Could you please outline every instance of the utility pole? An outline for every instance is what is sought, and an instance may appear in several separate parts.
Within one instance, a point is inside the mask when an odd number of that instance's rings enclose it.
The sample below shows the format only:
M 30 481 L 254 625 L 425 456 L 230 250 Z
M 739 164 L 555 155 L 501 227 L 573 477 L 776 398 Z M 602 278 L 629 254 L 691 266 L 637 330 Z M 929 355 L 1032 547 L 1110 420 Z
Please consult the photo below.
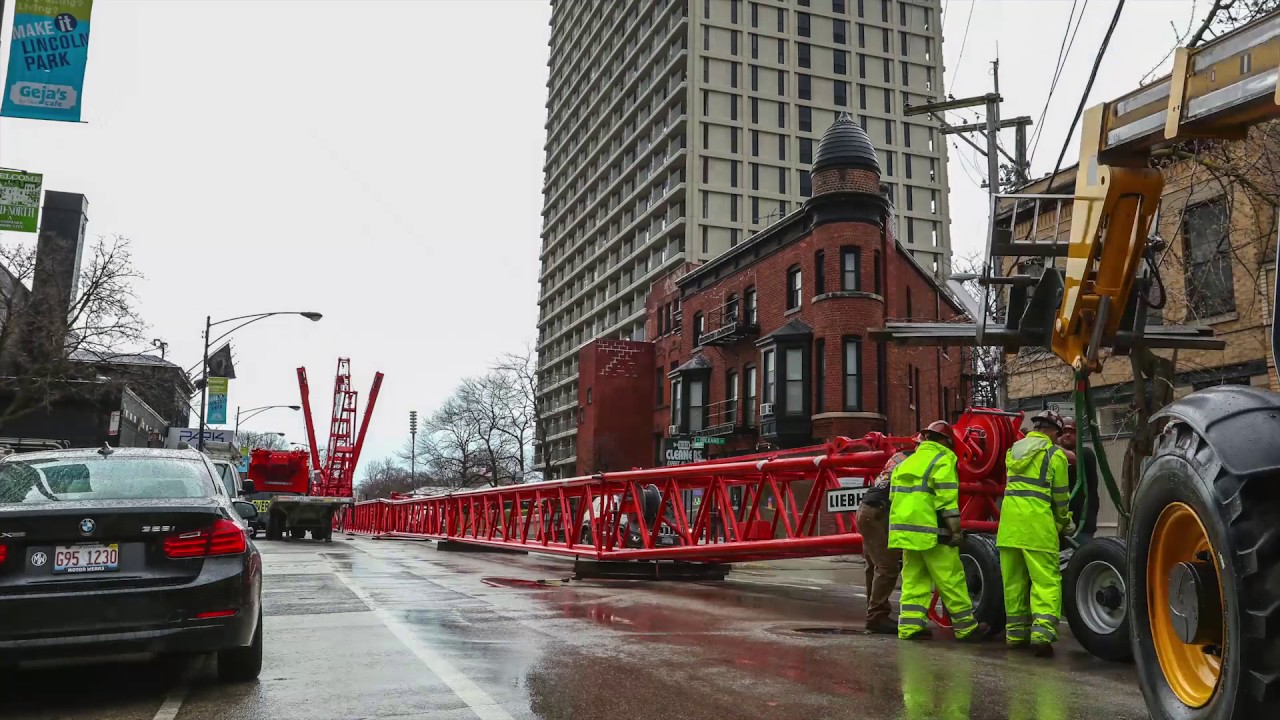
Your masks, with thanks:
M 905 107 L 905 116 L 929 114 L 941 123 L 940 133 L 944 135 L 955 134 L 986 157 L 988 201 L 987 252 L 983 275 L 979 280 L 984 288 L 980 309 L 981 317 L 977 319 L 977 346 L 984 346 L 986 326 L 991 309 L 988 297 L 991 285 L 999 285 L 1002 271 L 990 253 L 995 231 L 999 197 L 1001 193 L 1000 157 L 1004 156 L 1013 166 L 1011 177 L 1016 185 L 1029 180 L 1029 169 L 1026 160 L 1026 127 L 1032 123 L 1030 116 L 1022 116 L 1002 121 L 1000 116 L 999 59 L 992 62 L 993 92 L 982 95 Z M 985 122 L 953 125 L 946 122 L 944 116 L 946 111 L 977 106 L 985 106 Z M 1011 127 L 1016 129 L 1017 145 L 1014 156 L 1010 156 L 999 144 L 999 131 Z M 997 384 L 997 403 L 1003 410 L 1008 404 L 1006 380 L 1002 376 Z M 986 143 L 985 149 L 963 134 L 976 132 L 984 136 Z
M 417 425 L 418 419 L 416 410 L 411 410 L 409 414 L 409 423 L 411 438 L 411 481 L 412 489 L 416 489 L 416 443 Z

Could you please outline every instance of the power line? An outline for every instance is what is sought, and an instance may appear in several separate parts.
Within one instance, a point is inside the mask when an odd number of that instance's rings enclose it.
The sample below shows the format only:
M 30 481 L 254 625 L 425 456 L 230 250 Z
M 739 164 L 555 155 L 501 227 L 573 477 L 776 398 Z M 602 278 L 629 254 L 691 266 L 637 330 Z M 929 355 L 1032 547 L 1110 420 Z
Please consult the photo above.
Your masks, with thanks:
M 1118 0 L 1114 14 L 1096 56 L 1086 85 L 1079 104 L 1065 139 L 1053 171 L 1049 176 L 1051 184 L 1060 169 L 1070 143 L 1071 138 L 1081 117 L 1108 46 L 1119 20 L 1126 0 Z
M 958 73 L 961 68 L 961 63 L 967 41 L 970 25 L 973 15 L 974 8 L 977 4 L 977 0 L 970 0 L 969 9 L 960 49 L 956 63 L 956 72 L 952 77 L 951 87 L 954 88 L 958 80 Z
M 1078 18 L 1074 17 L 1077 0 L 1073 0 L 1067 23 L 1064 27 L 1064 33 L 1055 67 L 1055 71 L 1042 112 L 1036 124 L 1031 141 L 1032 145 L 1028 158 L 1028 163 L 1032 162 L 1042 134 L 1044 122 L 1055 90 L 1074 44 L 1075 38 L 1087 10 L 1088 0 L 1085 1 Z M 1071 26 L 1073 17 L 1075 21 L 1074 31 Z

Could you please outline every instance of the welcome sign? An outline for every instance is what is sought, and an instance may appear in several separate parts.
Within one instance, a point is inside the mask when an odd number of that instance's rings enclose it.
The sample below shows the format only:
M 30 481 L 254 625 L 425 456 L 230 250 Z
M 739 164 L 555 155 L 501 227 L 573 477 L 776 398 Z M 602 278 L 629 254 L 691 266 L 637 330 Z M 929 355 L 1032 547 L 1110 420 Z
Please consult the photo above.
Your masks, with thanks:
M 81 119 L 81 101 L 87 58 L 92 0 L 16 0 L 7 80 L 0 115 L 8 117 L 74 122 Z

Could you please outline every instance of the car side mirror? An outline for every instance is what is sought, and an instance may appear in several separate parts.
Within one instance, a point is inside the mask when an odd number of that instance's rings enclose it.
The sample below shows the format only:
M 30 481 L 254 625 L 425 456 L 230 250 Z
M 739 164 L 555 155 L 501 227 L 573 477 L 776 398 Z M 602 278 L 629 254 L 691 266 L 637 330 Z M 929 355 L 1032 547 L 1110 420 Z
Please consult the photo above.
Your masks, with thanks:
M 256 507 L 252 502 L 236 500 L 233 504 L 239 516 L 246 521 L 251 521 L 257 519 L 258 515 L 258 511 Z
M 256 493 L 256 489 L 254 481 L 246 479 L 242 481 L 242 486 L 241 495 L 247 495 Z

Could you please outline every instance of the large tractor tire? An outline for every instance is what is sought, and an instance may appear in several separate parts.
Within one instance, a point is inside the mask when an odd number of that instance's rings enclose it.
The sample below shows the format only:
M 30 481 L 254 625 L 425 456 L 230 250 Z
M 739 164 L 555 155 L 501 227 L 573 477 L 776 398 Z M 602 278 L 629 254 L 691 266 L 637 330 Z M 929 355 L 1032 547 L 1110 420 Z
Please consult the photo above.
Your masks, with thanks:
M 1280 481 L 1276 468 L 1280 466 L 1280 397 L 1250 388 L 1224 386 L 1192 394 L 1161 413 L 1171 418 L 1145 468 L 1132 505 L 1128 562 L 1131 626 L 1139 680 L 1150 714 L 1157 720 L 1215 720 L 1280 717 Z
M 1107 537 L 1093 540 L 1080 547 L 1072 556 L 1063 577 L 1063 601 L 1064 613 L 1074 637 L 1091 655 L 1114 662 L 1129 662 L 1132 658 L 1128 613 L 1126 570 L 1127 562 L 1126 545 L 1123 539 Z

